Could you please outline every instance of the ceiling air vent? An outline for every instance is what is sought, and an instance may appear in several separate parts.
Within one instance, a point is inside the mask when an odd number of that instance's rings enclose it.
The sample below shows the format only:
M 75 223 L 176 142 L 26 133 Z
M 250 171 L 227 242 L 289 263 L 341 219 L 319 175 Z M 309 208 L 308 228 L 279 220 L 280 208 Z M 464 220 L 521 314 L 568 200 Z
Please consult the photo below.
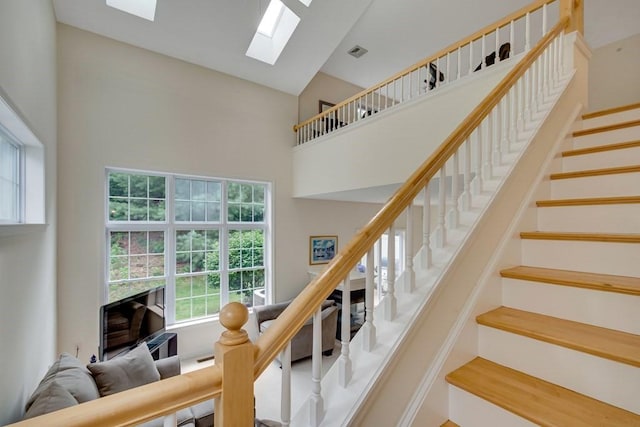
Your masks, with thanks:
M 368 50 L 358 45 L 356 45 L 348 51 L 348 55 L 349 54 L 356 58 L 359 58 L 368 52 Z

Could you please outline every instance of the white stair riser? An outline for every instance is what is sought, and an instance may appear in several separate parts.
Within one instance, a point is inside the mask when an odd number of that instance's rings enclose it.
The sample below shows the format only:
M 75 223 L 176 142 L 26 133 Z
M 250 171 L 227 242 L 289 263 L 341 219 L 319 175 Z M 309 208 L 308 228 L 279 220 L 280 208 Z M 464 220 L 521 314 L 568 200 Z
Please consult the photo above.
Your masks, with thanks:
M 564 319 L 640 335 L 640 296 L 587 289 L 569 286 L 551 284 L 506 278 L 502 278 L 502 302 L 504 306 Z
M 636 413 L 640 413 L 640 369 L 636 367 L 519 335 L 479 325 L 479 355 L 487 359 L 588 396 Z
M 618 143 L 636 140 L 640 139 L 640 126 L 623 128 L 605 132 L 601 132 L 579 136 L 573 138 L 573 149 L 579 149 L 614 143 Z
M 574 178 L 551 180 L 551 197 L 560 199 L 569 198 L 608 197 L 637 195 L 640 190 L 640 172 L 627 173 Z
M 562 168 L 563 172 L 568 172 L 606 168 L 615 167 L 628 166 L 640 164 L 640 146 L 638 147 L 612 150 L 594 153 L 572 156 L 562 157 Z
M 537 208 L 538 220 L 538 229 L 543 231 L 574 232 L 617 233 L 640 233 L 640 203 L 634 204 L 620 204 L 552 207 Z M 640 194 L 640 187 L 637 192 Z
M 532 266 L 617 275 L 640 277 L 640 244 L 630 243 L 597 242 L 585 241 L 571 241 L 522 239 L 522 258 L 523 264 Z
M 457 387 L 449 385 L 449 419 L 459 425 L 466 427 L 530 427 L 537 425 L 481 398 Z
M 640 120 L 640 107 L 635 109 L 621 112 L 588 119 L 577 122 L 576 125 L 575 130 L 588 129 L 595 128 L 620 123 L 636 120 Z

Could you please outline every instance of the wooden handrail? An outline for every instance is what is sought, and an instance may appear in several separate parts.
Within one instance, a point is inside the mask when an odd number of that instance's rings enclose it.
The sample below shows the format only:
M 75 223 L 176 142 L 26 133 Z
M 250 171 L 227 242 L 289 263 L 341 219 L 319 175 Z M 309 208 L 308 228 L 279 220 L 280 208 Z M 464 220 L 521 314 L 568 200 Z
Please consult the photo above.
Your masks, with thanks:
M 324 301 L 384 232 L 417 196 L 431 178 L 436 174 L 472 133 L 548 46 L 552 40 L 568 27 L 571 18 L 565 16 L 543 37 L 462 122 L 443 143 L 410 177 L 394 194 L 375 216 L 354 237 L 327 266 L 292 302 L 259 338 L 256 343 L 257 351 L 254 368 L 254 373 L 257 378 Z
M 528 13 L 534 12 L 546 5 L 557 0 L 537 0 L 532 3 L 514 12 L 462 39 L 437 52 L 436 53 L 397 73 L 383 81 L 352 96 L 330 108 L 300 123 L 293 126 L 294 132 L 308 124 L 320 119 L 331 114 L 351 102 L 363 97 L 408 74 L 425 66 L 443 56 L 449 53 L 456 51 L 457 49 L 482 37 L 482 35 L 490 33 L 524 16 Z
M 209 367 L 128 390 L 44 415 L 22 421 L 12 425 L 18 427 L 39 427 L 43 426 L 57 427 L 132 426 L 173 413 L 179 410 L 220 395 L 222 382 L 222 376 L 219 366 Z

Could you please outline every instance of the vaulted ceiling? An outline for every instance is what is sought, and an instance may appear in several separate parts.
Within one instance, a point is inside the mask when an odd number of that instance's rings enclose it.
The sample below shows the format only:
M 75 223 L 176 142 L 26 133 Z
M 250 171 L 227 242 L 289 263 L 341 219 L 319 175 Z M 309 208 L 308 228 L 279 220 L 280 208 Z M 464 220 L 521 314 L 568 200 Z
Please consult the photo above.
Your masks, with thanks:
M 52 0 L 58 21 L 126 43 L 206 67 L 295 95 L 299 94 L 319 71 L 363 87 L 372 85 L 482 27 L 527 4 L 530 0 L 315 0 L 307 7 L 298 0 L 282 0 L 301 20 L 276 64 L 269 65 L 245 56 L 246 51 L 269 0 L 158 0 L 155 18 L 153 23 L 107 6 L 104 0 Z M 640 32 L 640 2 L 636 0 L 585 0 L 585 38 L 593 49 Z M 346 52 L 357 44 L 369 52 L 358 60 Z

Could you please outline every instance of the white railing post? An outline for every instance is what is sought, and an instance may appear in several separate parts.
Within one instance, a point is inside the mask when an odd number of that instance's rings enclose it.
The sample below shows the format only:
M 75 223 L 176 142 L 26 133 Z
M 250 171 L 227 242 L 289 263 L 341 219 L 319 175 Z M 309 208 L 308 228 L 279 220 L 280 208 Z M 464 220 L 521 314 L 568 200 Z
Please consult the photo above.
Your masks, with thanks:
M 439 248 L 444 248 L 446 245 L 446 229 L 445 225 L 446 205 L 446 162 L 440 170 L 439 177 L 439 191 L 438 198 L 439 202 L 438 211 L 438 224 L 435 231 L 436 247 Z
M 344 388 L 346 388 L 351 379 L 352 373 L 352 363 L 349 355 L 351 332 L 351 287 L 350 278 L 348 275 L 343 281 L 341 315 L 341 354 L 338 359 L 339 377 L 339 384 Z
M 404 293 L 412 293 L 415 288 L 415 272 L 413 266 L 413 202 L 407 206 L 406 213 L 406 234 L 404 244 L 405 242 L 405 270 Z
M 454 229 L 458 228 L 459 224 L 459 204 L 460 200 L 459 181 L 459 154 L 460 148 L 457 149 L 453 156 L 452 163 L 452 180 L 451 195 L 452 205 L 449 211 L 447 221 L 449 229 Z
M 469 70 L 468 74 L 470 75 L 472 74 L 474 69 L 473 64 L 473 41 L 472 39 L 469 43 Z
M 374 349 L 376 342 L 376 329 L 373 322 L 374 310 L 374 249 L 372 246 L 367 253 L 365 270 L 366 274 L 365 283 L 365 321 L 362 327 L 363 339 L 363 350 L 370 352 Z
M 509 94 L 510 99 L 509 106 L 509 135 L 508 142 L 509 140 L 508 152 L 512 151 L 511 150 L 511 145 L 517 142 L 517 122 L 518 118 L 517 97 L 517 90 L 519 81 L 510 89 Z
M 321 393 L 322 361 L 322 317 L 321 312 L 322 308 L 320 305 L 314 314 L 313 319 L 313 333 L 312 356 L 312 388 L 309 400 L 309 405 L 310 425 L 313 427 L 319 426 L 324 416 L 324 402 Z
M 494 141 L 493 144 L 493 157 L 492 161 L 494 166 L 499 166 L 502 162 L 502 150 L 501 146 L 502 142 L 501 130 L 502 102 L 504 101 L 504 97 L 498 103 L 491 112 L 490 119 L 492 123 L 492 137 Z
M 505 95 L 500 104 L 500 109 L 501 113 L 499 117 L 501 124 L 501 140 L 499 144 L 503 151 L 509 153 L 510 149 L 509 133 L 508 129 L 510 108 L 509 104 L 510 98 L 510 90 Z
M 395 226 L 393 223 L 388 230 L 387 247 L 387 293 L 384 299 L 384 318 L 387 322 L 395 319 L 397 310 L 397 300 L 395 294 Z
M 530 14 L 531 13 L 527 12 L 525 18 L 525 52 L 528 52 L 530 49 L 530 33 L 531 35 L 530 26 Z
M 290 340 L 281 354 L 281 367 L 282 371 L 281 384 L 281 426 L 289 426 L 291 419 L 291 345 L 291 341 Z
M 423 194 L 424 201 L 423 204 L 423 251 L 422 266 L 424 270 L 430 269 L 432 265 L 432 254 L 430 242 L 431 218 L 431 205 L 430 182 L 424 187 Z
M 457 50 L 457 73 L 456 80 L 460 80 L 461 76 L 461 46 L 459 46 Z
M 483 180 L 487 181 L 491 180 L 493 176 L 492 153 L 493 149 L 492 148 L 493 144 L 492 135 L 492 127 L 491 112 L 482 122 L 479 128 L 479 132 L 482 133 L 486 128 L 486 134 L 485 132 L 482 139 L 483 141 L 483 146 L 485 150 L 483 154 Z
M 384 286 L 382 274 L 382 238 L 380 238 L 376 241 L 377 251 L 377 257 L 375 261 L 378 268 L 377 283 L 378 301 L 381 302 L 383 297 L 386 293 L 384 289 Z

